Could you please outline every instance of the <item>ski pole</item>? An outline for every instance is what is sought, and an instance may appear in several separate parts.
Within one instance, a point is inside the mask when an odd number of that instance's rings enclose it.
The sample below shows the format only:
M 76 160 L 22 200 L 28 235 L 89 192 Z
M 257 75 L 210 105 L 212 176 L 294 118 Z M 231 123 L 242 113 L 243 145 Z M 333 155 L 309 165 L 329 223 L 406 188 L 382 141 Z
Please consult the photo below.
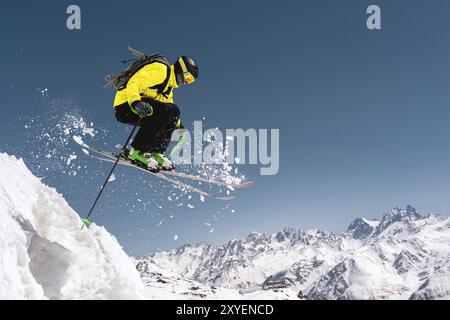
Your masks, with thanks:
M 95 207 L 104 189 L 109 181 L 109 180 L 119 161 L 133 135 L 136 129 L 139 125 L 141 120 L 141 118 L 139 118 L 132 131 L 128 137 L 113 166 L 110 171 L 99 192 L 98 193 L 96 198 L 94 202 L 89 211 L 88 215 L 83 219 L 82 220 L 83 223 L 81 228 L 82 230 L 85 226 L 88 227 L 90 223 L 89 218 Z
M 176 145 L 175 145 L 171 151 L 168 156 L 171 160 L 173 155 L 179 148 L 180 148 L 184 141 L 188 131 L 185 128 L 179 140 Z

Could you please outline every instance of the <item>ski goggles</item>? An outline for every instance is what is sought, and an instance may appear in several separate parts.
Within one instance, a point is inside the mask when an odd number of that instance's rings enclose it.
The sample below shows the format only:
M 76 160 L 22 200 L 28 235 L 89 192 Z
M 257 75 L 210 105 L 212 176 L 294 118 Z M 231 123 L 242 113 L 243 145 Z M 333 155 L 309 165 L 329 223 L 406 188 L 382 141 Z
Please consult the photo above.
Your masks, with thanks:
M 195 78 L 188 70 L 182 58 L 179 58 L 178 60 L 180 64 L 183 74 L 183 79 L 186 84 L 190 84 L 194 82 L 195 82 L 196 79 Z
M 186 84 L 190 84 L 194 82 L 195 82 L 195 77 L 189 72 L 183 72 L 183 78 Z

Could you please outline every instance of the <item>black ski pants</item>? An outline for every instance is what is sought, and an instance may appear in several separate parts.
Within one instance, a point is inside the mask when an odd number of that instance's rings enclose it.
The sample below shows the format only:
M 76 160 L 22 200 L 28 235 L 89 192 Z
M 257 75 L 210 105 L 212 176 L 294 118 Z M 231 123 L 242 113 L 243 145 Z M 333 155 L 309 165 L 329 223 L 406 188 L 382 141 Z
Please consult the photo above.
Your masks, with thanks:
M 153 152 L 164 153 L 170 144 L 172 134 L 176 128 L 180 115 L 180 109 L 175 104 L 169 103 L 164 103 L 150 99 L 143 98 L 142 101 L 148 102 L 153 108 L 153 114 L 150 116 L 142 118 L 139 129 L 134 139 L 131 143 L 132 147 L 143 152 Z M 116 118 L 119 122 L 134 125 L 138 122 L 139 116 L 132 111 L 128 103 L 124 103 L 115 107 L 115 114 Z

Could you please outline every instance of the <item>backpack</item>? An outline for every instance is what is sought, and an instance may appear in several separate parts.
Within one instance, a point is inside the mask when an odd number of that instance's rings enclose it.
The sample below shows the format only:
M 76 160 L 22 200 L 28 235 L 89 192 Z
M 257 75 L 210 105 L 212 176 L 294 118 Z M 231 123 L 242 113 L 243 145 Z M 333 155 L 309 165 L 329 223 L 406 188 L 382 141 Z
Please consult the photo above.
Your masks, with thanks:
M 152 63 L 157 62 L 161 63 L 167 66 L 167 75 L 164 81 L 160 84 L 150 87 L 153 89 L 157 89 L 157 93 L 159 94 L 163 93 L 164 89 L 166 86 L 170 76 L 170 64 L 168 60 L 163 56 L 159 54 L 146 55 L 128 46 L 128 50 L 135 56 L 140 59 L 133 59 L 135 62 L 119 73 L 109 78 L 107 83 L 103 87 L 104 89 L 112 85 L 119 91 L 125 89 L 128 82 L 134 74 L 139 71 L 143 67 Z M 129 60 L 121 62 L 125 63 L 131 61 Z

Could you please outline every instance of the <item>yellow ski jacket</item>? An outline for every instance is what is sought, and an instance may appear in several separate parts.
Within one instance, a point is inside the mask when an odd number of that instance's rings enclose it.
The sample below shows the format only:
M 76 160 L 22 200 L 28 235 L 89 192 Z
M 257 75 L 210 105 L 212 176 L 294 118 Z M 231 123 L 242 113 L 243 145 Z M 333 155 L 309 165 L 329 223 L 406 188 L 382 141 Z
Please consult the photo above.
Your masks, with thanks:
M 167 76 L 167 66 L 159 62 L 154 62 L 145 66 L 135 73 L 128 82 L 125 88 L 117 92 L 114 101 L 114 108 L 126 102 L 131 106 L 131 104 L 144 98 L 148 98 L 165 103 L 173 103 L 173 89 L 178 88 L 178 84 L 177 84 L 173 65 L 170 66 L 170 75 L 166 86 L 162 91 L 162 93 L 158 93 L 158 89 L 150 87 L 162 84 L 165 80 Z

